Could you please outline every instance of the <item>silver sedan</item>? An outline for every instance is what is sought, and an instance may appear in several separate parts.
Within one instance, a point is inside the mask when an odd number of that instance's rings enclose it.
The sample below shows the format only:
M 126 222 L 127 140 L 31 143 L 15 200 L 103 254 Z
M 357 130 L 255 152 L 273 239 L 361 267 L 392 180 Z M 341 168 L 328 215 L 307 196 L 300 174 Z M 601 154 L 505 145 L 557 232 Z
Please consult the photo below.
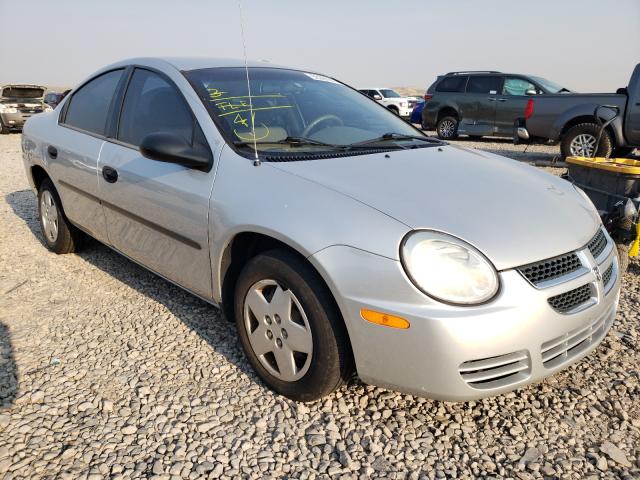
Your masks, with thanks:
M 44 244 L 58 254 L 77 250 L 87 234 L 172 282 L 219 307 L 237 326 L 239 340 L 252 366 L 268 387 L 295 400 L 311 401 L 333 392 L 356 371 L 364 382 L 439 399 L 466 400 L 501 393 L 544 378 L 585 356 L 603 340 L 615 317 L 620 285 L 616 251 L 589 199 L 569 182 L 503 157 L 455 147 L 422 134 L 377 103 L 331 77 L 266 64 L 227 60 L 166 58 L 125 60 L 96 72 L 72 91 L 54 111 L 33 117 L 26 124 L 23 137 L 24 165 L 38 200 Z

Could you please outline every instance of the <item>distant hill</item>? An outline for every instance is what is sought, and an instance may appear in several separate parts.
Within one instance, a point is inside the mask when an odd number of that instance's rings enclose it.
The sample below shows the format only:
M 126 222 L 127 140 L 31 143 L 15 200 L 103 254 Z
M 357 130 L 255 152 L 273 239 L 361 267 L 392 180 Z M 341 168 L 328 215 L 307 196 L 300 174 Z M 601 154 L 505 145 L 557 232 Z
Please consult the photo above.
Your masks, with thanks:
M 399 93 L 404 96 L 416 96 L 421 97 L 423 96 L 425 92 L 425 88 L 423 87 L 392 87 L 393 89 Z

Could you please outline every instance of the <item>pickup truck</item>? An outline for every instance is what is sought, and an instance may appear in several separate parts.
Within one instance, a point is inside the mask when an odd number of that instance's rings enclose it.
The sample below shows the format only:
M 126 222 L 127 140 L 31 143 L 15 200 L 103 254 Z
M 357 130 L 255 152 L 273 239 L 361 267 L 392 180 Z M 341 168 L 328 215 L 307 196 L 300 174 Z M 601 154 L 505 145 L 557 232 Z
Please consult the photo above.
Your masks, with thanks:
M 604 157 L 613 156 L 624 157 L 640 146 L 640 63 L 633 70 L 628 86 L 620 89 L 614 94 L 589 94 L 567 93 L 529 97 L 522 117 L 517 119 L 514 126 L 514 143 L 545 142 L 560 143 L 562 158 L 569 156 Z M 601 123 L 610 119 L 614 114 L 612 109 L 600 108 L 598 112 L 599 122 L 595 112 L 596 108 L 602 105 L 613 106 L 619 109 L 617 117 L 606 127 L 594 152 Z

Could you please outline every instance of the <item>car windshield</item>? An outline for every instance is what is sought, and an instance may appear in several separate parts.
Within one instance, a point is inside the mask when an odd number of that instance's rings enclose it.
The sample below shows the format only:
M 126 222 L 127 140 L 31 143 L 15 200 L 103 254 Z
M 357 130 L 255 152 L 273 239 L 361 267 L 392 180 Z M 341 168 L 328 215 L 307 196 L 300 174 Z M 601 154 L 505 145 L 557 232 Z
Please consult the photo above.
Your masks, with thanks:
M 420 132 L 371 99 L 331 78 L 316 74 L 284 69 L 260 67 L 249 68 L 251 100 L 247 89 L 247 75 L 243 67 L 201 69 L 189 71 L 184 74 L 200 96 L 212 118 L 228 141 L 241 151 L 253 150 L 255 140 L 257 151 L 264 153 L 328 152 L 338 150 L 357 143 L 366 144 L 366 148 L 380 147 L 391 148 L 395 145 L 399 148 L 431 146 L 429 142 L 413 137 L 420 136 L 426 139 Z M 253 119 L 250 113 L 252 105 Z
M 380 89 L 381 94 L 386 98 L 398 98 L 402 96 L 398 94 L 398 93 L 391 89 Z
M 548 93 L 552 93 L 569 92 L 570 90 L 555 83 L 544 78 L 540 77 L 532 76 L 531 78 L 543 87 Z

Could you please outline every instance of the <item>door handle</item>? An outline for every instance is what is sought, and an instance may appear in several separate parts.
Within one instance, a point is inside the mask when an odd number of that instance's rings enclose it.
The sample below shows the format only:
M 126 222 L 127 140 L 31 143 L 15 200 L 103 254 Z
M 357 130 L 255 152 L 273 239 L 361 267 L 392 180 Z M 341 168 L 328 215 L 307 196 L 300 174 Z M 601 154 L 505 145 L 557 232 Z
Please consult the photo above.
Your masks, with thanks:
M 55 147 L 50 145 L 47 149 L 47 152 L 50 158 L 55 159 L 57 158 L 58 152 L 56 148 Z
M 102 168 L 102 174 L 104 179 L 109 183 L 115 183 L 118 179 L 118 172 L 114 168 L 107 166 L 106 166 Z
M 496 101 L 496 98 L 492 97 L 488 97 L 488 100 L 491 101 Z
M 506 102 L 506 99 L 505 98 L 501 98 L 496 101 L 500 102 Z

